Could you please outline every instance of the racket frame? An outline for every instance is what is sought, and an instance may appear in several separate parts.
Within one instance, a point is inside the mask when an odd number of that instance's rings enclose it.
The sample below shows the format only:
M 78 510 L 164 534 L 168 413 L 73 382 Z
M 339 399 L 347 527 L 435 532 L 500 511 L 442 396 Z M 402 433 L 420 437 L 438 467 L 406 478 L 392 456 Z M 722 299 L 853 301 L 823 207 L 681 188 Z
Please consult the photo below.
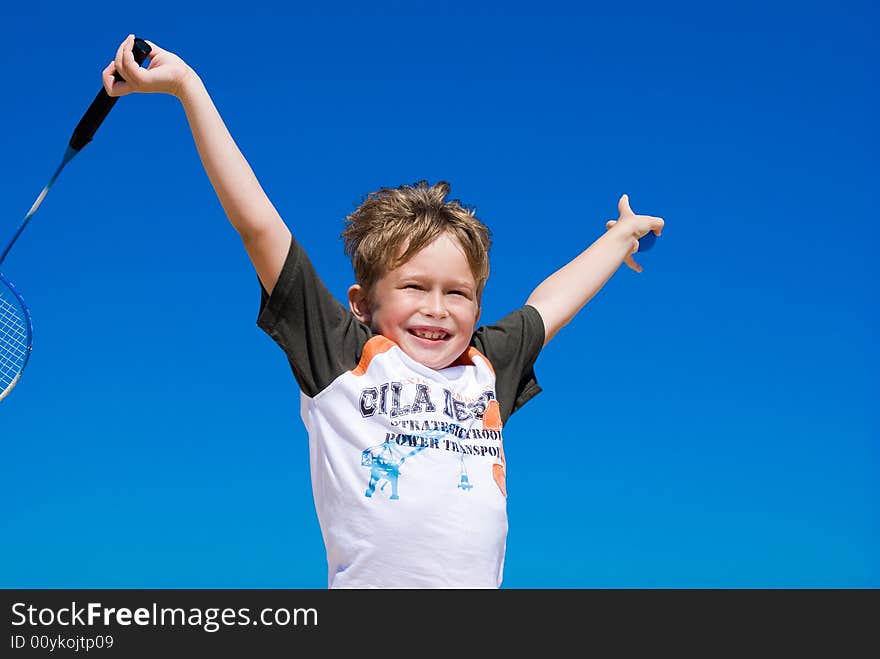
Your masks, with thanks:
M 23 362 L 19 368 L 18 372 L 7 387 L 2 391 L 0 391 L 0 402 L 12 391 L 18 382 L 28 362 L 32 350 L 33 328 L 30 312 L 22 296 L 11 282 L 0 271 L 0 284 L 6 287 L 13 295 L 17 300 L 24 314 L 25 326 L 26 332 L 25 343 L 26 347 L 24 355 Z

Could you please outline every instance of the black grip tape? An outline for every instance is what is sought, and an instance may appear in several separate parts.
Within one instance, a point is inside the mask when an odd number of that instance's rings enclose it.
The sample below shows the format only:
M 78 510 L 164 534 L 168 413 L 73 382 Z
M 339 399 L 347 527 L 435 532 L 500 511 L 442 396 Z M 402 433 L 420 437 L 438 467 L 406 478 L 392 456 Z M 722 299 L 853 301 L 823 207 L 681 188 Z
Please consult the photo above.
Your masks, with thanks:
M 93 101 L 78 123 L 69 141 L 69 146 L 77 152 L 87 145 L 118 99 L 118 97 L 110 97 L 102 87 Z M 145 61 L 151 52 L 151 48 L 143 39 L 135 38 L 133 49 L 134 60 L 140 65 Z M 117 71 L 114 75 L 117 80 L 121 81 L 123 79 Z

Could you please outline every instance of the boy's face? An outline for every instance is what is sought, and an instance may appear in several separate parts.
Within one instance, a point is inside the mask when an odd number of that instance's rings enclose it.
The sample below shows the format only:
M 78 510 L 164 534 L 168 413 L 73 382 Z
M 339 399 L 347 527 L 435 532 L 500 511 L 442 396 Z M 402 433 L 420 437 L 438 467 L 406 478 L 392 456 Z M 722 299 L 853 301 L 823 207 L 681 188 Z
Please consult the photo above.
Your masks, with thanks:
M 349 291 L 350 306 L 355 316 L 378 333 L 395 342 L 409 357 L 430 368 L 441 369 L 455 361 L 469 345 L 479 314 L 479 304 L 476 298 L 476 283 L 465 255 L 457 240 L 445 232 L 412 257 L 409 261 L 386 273 L 375 283 L 369 302 L 360 286 L 352 286 Z

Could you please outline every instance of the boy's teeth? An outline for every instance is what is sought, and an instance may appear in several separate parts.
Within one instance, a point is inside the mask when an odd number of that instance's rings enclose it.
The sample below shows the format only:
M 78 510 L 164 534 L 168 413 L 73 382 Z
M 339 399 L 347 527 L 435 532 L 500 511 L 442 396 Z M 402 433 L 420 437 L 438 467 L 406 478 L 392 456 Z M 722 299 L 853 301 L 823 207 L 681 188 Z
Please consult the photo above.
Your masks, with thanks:
M 414 330 L 414 334 L 415 334 L 419 337 L 434 340 L 440 339 L 445 336 L 445 332 L 429 332 L 418 330 Z

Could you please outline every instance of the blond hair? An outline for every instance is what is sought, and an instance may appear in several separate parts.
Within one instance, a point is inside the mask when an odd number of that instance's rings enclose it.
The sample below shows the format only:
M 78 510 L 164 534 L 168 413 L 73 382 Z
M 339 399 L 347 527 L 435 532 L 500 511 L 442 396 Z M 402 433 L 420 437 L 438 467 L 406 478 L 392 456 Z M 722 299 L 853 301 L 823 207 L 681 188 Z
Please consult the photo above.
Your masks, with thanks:
M 476 299 L 479 300 L 489 275 L 489 263 L 488 254 L 491 243 L 490 230 L 475 215 L 475 210 L 464 206 L 457 200 L 445 200 L 451 186 L 443 180 L 431 186 L 424 180 L 411 185 L 402 185 L 396 188 L 382 188 L 376 192 L 369 193 L 361 205 L 346 218 L 346 226 L 342 233 L 346 253 L 352 261 L 356 281 L 369 295 L 374 284 L 386 273 L 405 263 L 445 231 L 458 241 L 467 259 L 476 284 Z

